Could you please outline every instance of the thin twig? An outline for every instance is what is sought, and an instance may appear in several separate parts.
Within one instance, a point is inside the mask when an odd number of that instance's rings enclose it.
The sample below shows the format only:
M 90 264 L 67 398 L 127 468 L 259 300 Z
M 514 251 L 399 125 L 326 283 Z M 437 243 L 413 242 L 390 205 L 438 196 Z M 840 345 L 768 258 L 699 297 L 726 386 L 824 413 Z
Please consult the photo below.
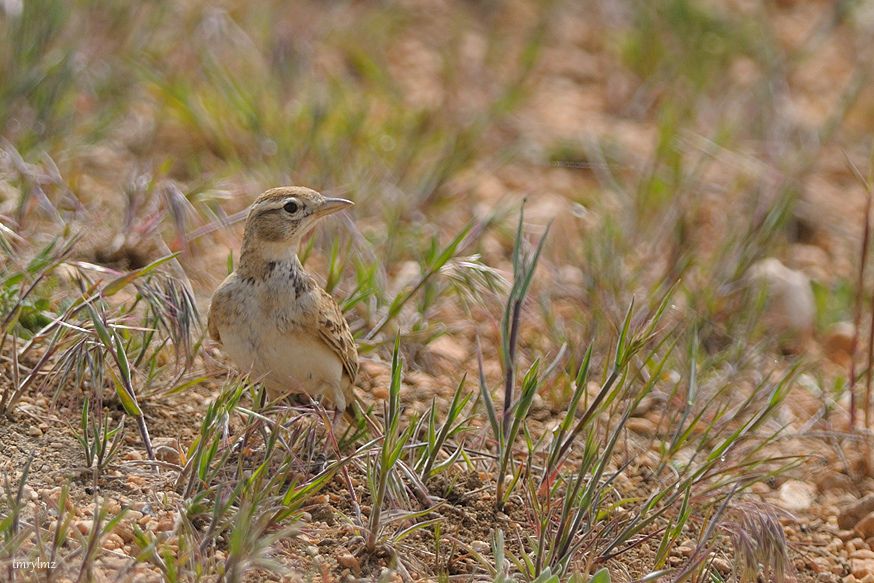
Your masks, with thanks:
M 870 215 L 872 203 L 872 198 L 867 182 L 853 161 L 847 155 L 847 160 L 850 167 L 869 192 L 867 197 L 864 215 L 863 232 L 860 253 L 860 261 L 856 285 L 854 312 L 854 330 L 850 350 L 849 390 L 850 394 L 849 417 L 849 430 L 854 431 L 858 407 L 855 386 L 858 379 L 857 375 L 856 354 L 858 349 L 862 315 L 865 281 L 864 277 L 867 261 L 870 233 Z M 869 359 L 869 372 L 866 384 L 866 403 L 870 394 L 871 385 L 870 364 L 872 355 Z M 866 426 L 868 426 L 868 418 L 866 406 Z M 874 335 L 874 323 L 870 332 Z M 871 349 L 869 341 L 869 354 Z

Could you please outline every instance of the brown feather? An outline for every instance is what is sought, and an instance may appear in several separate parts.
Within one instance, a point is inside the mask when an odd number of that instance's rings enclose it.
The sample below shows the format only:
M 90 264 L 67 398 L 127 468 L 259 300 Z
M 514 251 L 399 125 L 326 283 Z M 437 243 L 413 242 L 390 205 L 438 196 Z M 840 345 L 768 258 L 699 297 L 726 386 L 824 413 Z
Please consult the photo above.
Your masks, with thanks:
M 217 302 L 213 301 L 210 306 L 208 314 L 208 319 L 207 323 L 208 331 L 210 338 L 215 341 L 221 343 L 221 338 L 219 329 L 216 322 L 216 318 L 214 314 L 213 307 Z
M 356 345 L 346 320 L 340 308 L 330 294 L 317 286 L 321 297 L 317 332 L 322 341 L 331 348 L 341 361 L 345 374 L 348 378 L 350 385 L 354 384 L 357 376 L 359 366 Z

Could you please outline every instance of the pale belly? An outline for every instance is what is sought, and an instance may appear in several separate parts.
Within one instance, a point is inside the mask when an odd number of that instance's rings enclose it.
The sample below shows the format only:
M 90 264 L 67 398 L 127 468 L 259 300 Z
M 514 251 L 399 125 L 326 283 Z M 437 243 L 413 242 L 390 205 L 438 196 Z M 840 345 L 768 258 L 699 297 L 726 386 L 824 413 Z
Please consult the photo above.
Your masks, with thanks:
M 293 332 L 281 333 L 274 328 L 267 330 L 254 330 L 248 325 L 244 324 L 236 327 L 227 327 L 220 330 L 224 350 L 239 368 L 250 375 L 251 379 L 265 384 L 272 399 L 295 393 L 304 393 L 314 397 L 326 396 L 340 409 L 346 408 L 342 362 L 322 341 L 307 334 Z

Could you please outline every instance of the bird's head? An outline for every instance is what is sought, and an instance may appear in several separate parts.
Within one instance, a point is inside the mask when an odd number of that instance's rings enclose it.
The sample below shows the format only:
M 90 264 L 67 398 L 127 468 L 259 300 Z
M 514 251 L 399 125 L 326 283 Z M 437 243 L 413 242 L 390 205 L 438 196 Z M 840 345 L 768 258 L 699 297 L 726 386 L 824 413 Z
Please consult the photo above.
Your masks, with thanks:
M 324 217 L 342 210 L 355 203 L 346 199 L 327 197 L 309 188 L 294 186 L 273 188 L 262 193 L 252 205 L 247 217 L 245 237 L 250 245 L 256 245 L 262 248 L 266 255 L 286 255 L 290 252 L 296 252 L 302 238 Z

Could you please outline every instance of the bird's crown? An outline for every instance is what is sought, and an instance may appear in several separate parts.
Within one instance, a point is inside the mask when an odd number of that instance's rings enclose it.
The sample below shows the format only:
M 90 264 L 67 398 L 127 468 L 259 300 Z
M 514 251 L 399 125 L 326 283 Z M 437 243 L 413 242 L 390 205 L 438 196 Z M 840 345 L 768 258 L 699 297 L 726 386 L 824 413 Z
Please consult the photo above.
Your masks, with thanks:
M 248 216 L 246 229 L 248 238 L 263 241 L 297 240 L 311 228 L 320 218 L 344 209 L 352 205 L 351 201 L 340 198 L 326 197 L 312 189 L 299 186 L 284 186 L 270 189 L 261 194 L 251 206 Z

